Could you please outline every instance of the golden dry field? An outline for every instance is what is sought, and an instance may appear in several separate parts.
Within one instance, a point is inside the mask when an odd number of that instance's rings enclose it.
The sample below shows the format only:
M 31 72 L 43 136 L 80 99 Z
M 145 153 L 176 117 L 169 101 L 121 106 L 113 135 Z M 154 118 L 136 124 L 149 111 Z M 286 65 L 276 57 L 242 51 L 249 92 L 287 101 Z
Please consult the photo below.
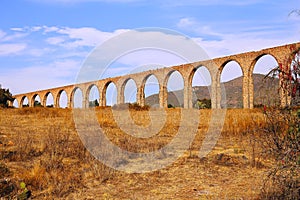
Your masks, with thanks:
M 42 108 L 25 108 L 21 109 L 0 109 L 0 178 L 9 178 L 12 183 L 19 187 L 19 183 L 23 181 L 32 193 L 32 199 L 260 199 L 263 183 L 267 176 L 269 170 L 275 162 L 271 158 L 264 156 L 262 145 L 266 139 L 262 131 L 266 125 L 266 120 L 262 110 L 231 109 L 227 110 L 224 125 L 220 136 L 212 151 L 204 158 L 199 159 L 198 155 L 210 123 L 212 110 L 201 110 L 197 111 L 200 117 L 195 138 L 183 155 L 170 165 L 155 171 L 143 173 L 129 173 L 113 169 L 106 166 L 92 156 L 82 143 L 75 127 L 73 111 L 68 109 Z M 97 108 L 89 111 L 96 114 L 99 123 L 107 137 L 111 141 L 122 149 L 132 152 L 150 152 L 158 150 L 168 144 L 176 134 L 181 126 L 180 122 L 182 113 L 180 109 L 166 109 L 166 120 L 163 127 L 157 134 L 147 138 L 137 138 L 123 132 L 114 120 L 111 108 Z M 146 127 L 150 119 L 147 110 L 130 110 L 131 117 L 138 124 Z M 76 115 L 84 117 L 83 111 L 75 110 Z M 18 193 L 21 189 L 13 191 L 10 195 L 12 197 Z M 185 131 L 189 135 L 189 126 L 184 124 Z M 126 166 L 127 160 L 120 164 Z

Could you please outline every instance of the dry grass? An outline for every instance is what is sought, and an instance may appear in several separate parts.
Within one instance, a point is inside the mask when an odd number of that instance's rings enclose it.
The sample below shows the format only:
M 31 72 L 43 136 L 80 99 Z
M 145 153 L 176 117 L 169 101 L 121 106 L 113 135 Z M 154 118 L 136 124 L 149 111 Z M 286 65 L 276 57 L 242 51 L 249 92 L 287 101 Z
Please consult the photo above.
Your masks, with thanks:
M 94 158 L 84 147 L 76 131 L 72 111 L 67 109 L 41 108 L 25 108 L 17 109 L 0 110 L 0 139 L 2 143 L 0 149 L 0 162 L 5 164 L 11 171 L 10 178 L 17 183 L 24 181 L 32 192 L 34 198 L 41 199 L 174 199 L 258 199 L 266 172 L 273 162 L 270 158 L 265 158 L 260 155 L 261 149 L 260 131 L 265 125 L 264 115 L 258 110 L 227 110 L 225 122 L 221 136 L 213 151 L 204 159 L 198 159 L 198 153 L 209 125 L 211 110 L 200 110 L 200 121 L 195 139 L 186 153 L 169 166 L 154 172 L 142 173 L 129 173 L 117 171 L 106 166 Z M 160 149 L 171 141 L 179 129 L 181 114 L 180 109 L 170 109 L 166 111 L 167 120 L 160 132 L 149 138 L 137 138 L 123 132 L 114 120 L 112 110 L 108 108 L 97 108 L 95 112 L 99 123 L 110 140 L 121 148 L 133 152 L 149 152 Z M 151 122 L 147 111 L 131 111 L 131 117 L 140 125 L 145 127 Z M 80 115 L 84 123 L 89 116 Z M 92 124 L 83 124 L 93 130 Z

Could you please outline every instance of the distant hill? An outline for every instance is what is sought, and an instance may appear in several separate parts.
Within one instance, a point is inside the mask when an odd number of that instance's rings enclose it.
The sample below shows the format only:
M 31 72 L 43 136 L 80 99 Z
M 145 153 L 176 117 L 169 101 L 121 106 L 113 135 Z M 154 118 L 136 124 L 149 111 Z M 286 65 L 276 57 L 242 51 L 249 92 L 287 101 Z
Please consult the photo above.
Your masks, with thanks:
M 278 79 L 272 79 L 270 78 L 264 79 L 265 75 L 259 74 L 253 74 L 254 94 L 254 105 L 258 106 L 262 104 L 267 105 L 273 105 L 279 102 L 279 98 L 278 89 L 279 84 Z M 242 87 L 243 77 L 239 77 L 237 78 L 223 83 L 226 91 L 227 107 L 232 108 L 238 108 L 242 107 L 243 103 L 242 98 Z M 194 86 L 193 89 L 193 102 L 196 102 L 197 99 L 210 99 L 210 87 L 204 86 Z M 183 105 L 183 90 L 168 92 L 168 103 L 176 107 Z M 158 94 L 154 94 L 146 98 L 146 104 L 151 106 L 158 105 Z

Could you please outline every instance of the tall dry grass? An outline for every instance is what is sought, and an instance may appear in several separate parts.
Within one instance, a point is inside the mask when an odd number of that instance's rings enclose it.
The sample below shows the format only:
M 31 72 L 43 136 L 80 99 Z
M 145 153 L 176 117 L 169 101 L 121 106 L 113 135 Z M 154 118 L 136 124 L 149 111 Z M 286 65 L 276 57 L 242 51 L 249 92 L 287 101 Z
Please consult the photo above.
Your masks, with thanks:
M 25 108 L 21 109 L 0 109 L 0 133 L 2 145 L 0 154 L 1 162 L 7 163 L 9 167 L 14 174 L 12 178 L 17 182 L 24 181 L 33 192 L 33 195 L 37 198 L 64 198 L 73 193 L 79 193 L 93 180 L 98 180 L 101 184 L 112 179 L 117 179 L 126 175 L 126 173 L 117 171 L 106 166 L 94 158 L 84 146 L 76 131 L 72 110 L 66 109 L 44 108 Z M 233 109 L 227 111 L 225 121 L 220 139 L 216 147 L 232 148 L 237 154 L 245 151 L 250 160 L 250 165 L 257 167 L 260 162 L 264 159 L 261 155 L 261 143 L 260 139 L 261 130 L 265 128 L 266 122 L 264 114 L 259 110 L 247 110 Z M 151 152 L 160 149 L 170 142 L 177 132 L 180 126 L 181 114 L 181 109 L 166 109 L 166 122 L 162 129 L 156 134 L 149 138 L 137 138 L 122 131 L 114 120 L 113 111 L 109 108 L 95 108 L 95 112 L 99 123 L 108 138 L 116 145 L 125 150 L 132 152 Z M 208 129 L 211 116 L 211 110 L 199 110 L 200 119 L 196 136 L 186 156 L 192 158 L 196 157 Z M 148 110 L 131 110 L 131 116 L 138 125 L 147 126 L 150 122 Z M 82 118 L 89 117 L 82 114 Z M 88 128 L 90 124 L 85 124 Z M 189 131 L 188 126 L 185 130 Z

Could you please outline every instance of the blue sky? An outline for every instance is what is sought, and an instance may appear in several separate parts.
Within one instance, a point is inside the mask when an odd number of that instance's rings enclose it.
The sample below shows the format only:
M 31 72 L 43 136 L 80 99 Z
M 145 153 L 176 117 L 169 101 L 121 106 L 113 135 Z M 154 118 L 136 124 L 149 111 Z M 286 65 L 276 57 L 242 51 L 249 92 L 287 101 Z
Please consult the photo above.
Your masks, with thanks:
M 146 27 L 157 27 L 171 29 L 186 35 L 199 44 L 211 58 L 227 55 L 300 41 L 300 17 L 291 12 L 296 9 L 300 9 L 300 0 L 285 1 L 257 0 L 232 1 L 224 0 L 188 0 L 184 1 L 174 0 L 161 1 L 157 0 L 148 1 L 144 0 L 20 0 L 13 1 L 9 0 L 2 0 L 0 8 L 0 83 L 2 87 L 9 88 L 13 94 L 21 93 L 74 83 L 82 64 L 91 51 L 98 45 L 111 38 L 129 30 Z M 127 66 L 111 75 L 119 75 L 131 71 L 130 66 Z M 233 74 L 233 69 L 227 73 Z

